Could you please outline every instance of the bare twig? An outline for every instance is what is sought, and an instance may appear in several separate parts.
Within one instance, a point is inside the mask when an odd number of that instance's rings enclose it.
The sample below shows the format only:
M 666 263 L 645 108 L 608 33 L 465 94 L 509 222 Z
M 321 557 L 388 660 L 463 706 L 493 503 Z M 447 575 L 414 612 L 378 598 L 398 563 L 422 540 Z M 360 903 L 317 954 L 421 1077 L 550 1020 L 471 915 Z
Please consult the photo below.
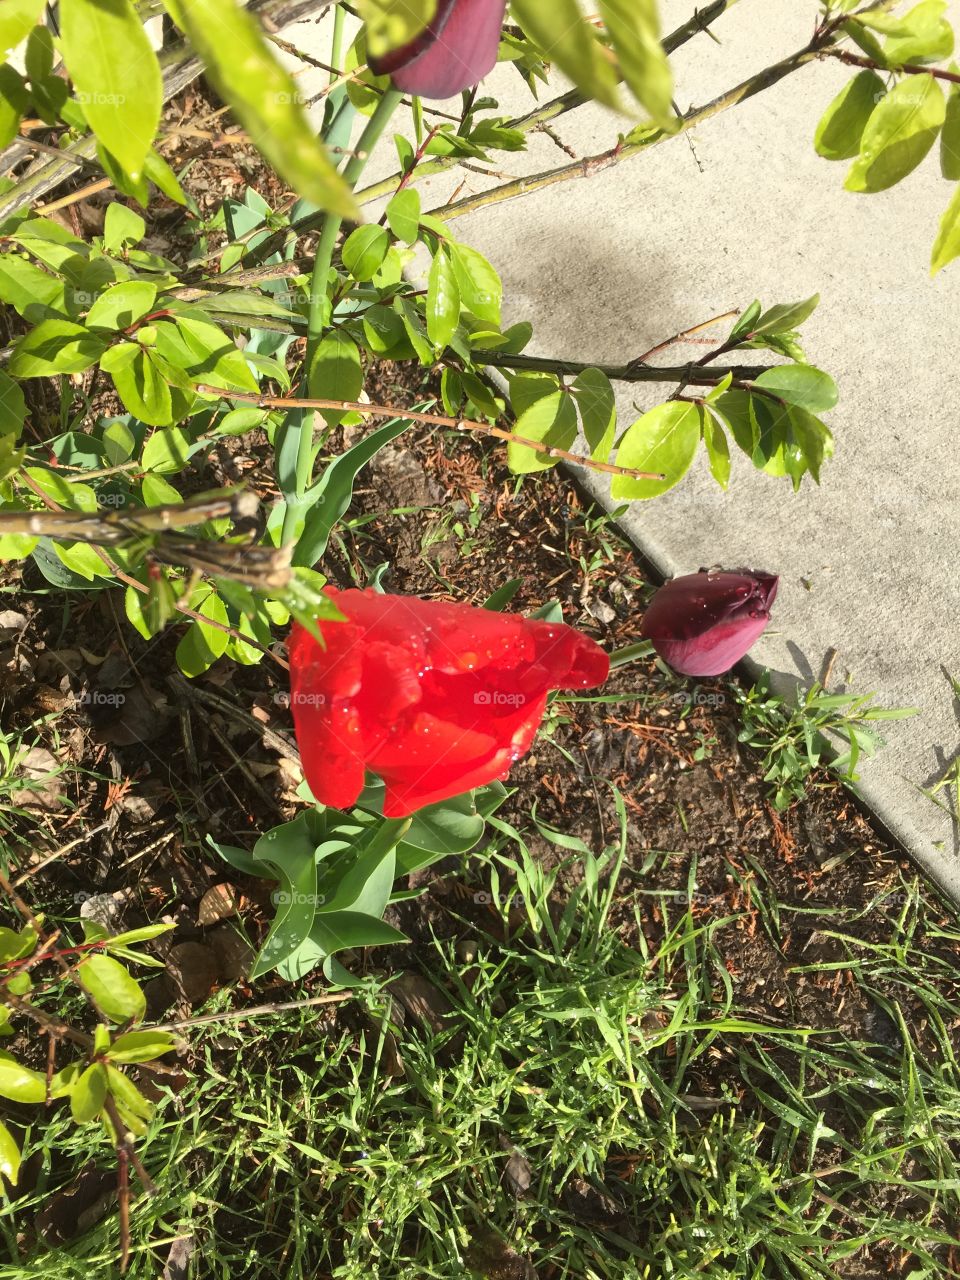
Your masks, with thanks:
M 875 60 L 868 57 L 856 54 L 844 49 L 829 48 L 821 50 L 819 56 L 835 58 L 845 64 L 862 68 L 908 75 L 924 75 L 950 83 L 960 85 L 960 73 L 953 72 L 935 67 L 911 65 L 907 64 L 894 67 L 886 67 Z
M 74 848 L 90 839 L 105 830 L 111 825 L 108 821 L 91 829 L 68 843 L 53 851 L 39 862 L 17 876 L 11 883 L 15 886 L 19 886 L 53 862 L 59 859 Z
M 90 196 L 112 187 L 112 183 L 107 177 L 92 182 L 56 200 L 35 206 L 36 213 L 41 216 L 45 216 L 60 209 L 79 203 Z
M 259 650 L 285 669 L 288 669 L 288 664 L 270 649 L 226 624 L 221 623 L 192 609 L 181 601 L 177 601 L 174 606 L 176 611 L 193 620 L 222 632 Z M 142 594 L 149 594 L 149 587 L 123 571 L 101 546 L 91 544 L 98 557 L 117 579 Z M 63 512 L 64 508 L 48 497 L 26 472 L 21 471 L 18 478 L 24 481 L 41 499 L 50 510 Z
M 539 453 L 612 475 L 624 475 L 638 479 L 663 479 L 662 475 L 605 463 L 527 438 L 484 422 L 412 410 L 400 407 L 377 405 L 355 401 L 263 396 L 224 390 L 198 384 L 196 390 L 202 393 L 219 395 L 227 399 L 268 408 L 311 408 L 353 412 L 368 416 L 382 418 L 405 418 L 409 420 L 458 430 L 473 431 L 490 435 L 507 442 L 527 447 Z
M 445 221 L 466 215 L 486 206 L 533 193 L 572 179 L 586 178 L 660 144 L 670 138 L 689 131 L 707 120 L 771 87 L 803 66 L 817 59 L 835 42 L 844 37 L 842 32 L 829 27 L 817 32 L 809 44 L 751 76 L 723 94 L 702 106 L 690 109 L 671 129 L 652 129 L 631 141 L 621 140 L 607 150 L 541 173 L 529 175 L 430 210 L 432 216 Z M 372 198 L 370 191 L 357 193 L 360 200 Z
M 228 1021 L 242 1020 L 249 1017 L 274 1014 L 298 1010 L 306 1007 L 324 1005 L 341 1002 L 354 997 L 354 992 L 347 990 L 307 999 L 301 999 L 284 1003 L 271 1003 L 201 1015 L 170 1023 L 157 1025 L 151 1030 L 175 1032 L 206 1024 Z
M 271 729 L 234 702 L 217 694 L 211 690 L 190 682 L 176 672 L 168 677 L 168 683 L 179 692 L 202 704 L 222 712 L 259 735 L 266 746 L 298 764 L 301 760 L 298 748 L 282 735 Z
M 713 325 L 736 317 L 740 313 L 736 308 L 723 313 L 677 333 L 671 337 L 657 344 L 627 364 L 629 368 L 644 364 L 653 356 L 675 344 L 683 342 Z

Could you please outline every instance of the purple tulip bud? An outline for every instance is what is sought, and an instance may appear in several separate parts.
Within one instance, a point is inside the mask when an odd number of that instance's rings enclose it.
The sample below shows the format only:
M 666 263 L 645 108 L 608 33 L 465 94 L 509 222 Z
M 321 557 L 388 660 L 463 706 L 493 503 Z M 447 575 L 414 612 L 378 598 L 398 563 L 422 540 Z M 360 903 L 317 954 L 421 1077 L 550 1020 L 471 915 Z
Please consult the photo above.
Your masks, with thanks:
M 650 640 L 659 656 L 675 670 L 685 675 L 701 677 L 719 675 L 729 670 L 744 656 L 766 627 L 779 582 L 778 576 L 760 571 L 702 571 L 670 580 L 655 593 L 642 620 L 641 635 Z
M 447 98 L 477 84 L 495 66 L 507 0 L 438 0 L 436 15 L 426 28 L 405 45 L 368 60 L 371 70 L 378 75 L 390 75 L 395 87 L 405 92 L 433 99 Z

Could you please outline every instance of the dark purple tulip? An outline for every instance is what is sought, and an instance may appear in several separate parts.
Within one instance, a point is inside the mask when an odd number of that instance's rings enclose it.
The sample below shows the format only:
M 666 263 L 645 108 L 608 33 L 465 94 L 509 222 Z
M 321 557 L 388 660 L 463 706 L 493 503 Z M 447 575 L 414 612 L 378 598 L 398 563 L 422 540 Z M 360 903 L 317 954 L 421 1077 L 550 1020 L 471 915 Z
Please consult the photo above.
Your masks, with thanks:
M 655 593 L 642 620 L 641 635 L 650 640 L 659 656 L 675 670 L 684 675 L 702 677 L 719 675 L 731 669 L 747 652 L 765 629 L 777 590 L 779 578 L 761 571 L 702 571 L 670 580 Z
M 423 31 L 405 45 L 368 60 L 371 70 L 378 75 L 389 75 L 396 88 L 408 93 L 435 99 L 447 98 L 477 84 L 495 66 L 507 0 L 438 0 L 436 15 Z

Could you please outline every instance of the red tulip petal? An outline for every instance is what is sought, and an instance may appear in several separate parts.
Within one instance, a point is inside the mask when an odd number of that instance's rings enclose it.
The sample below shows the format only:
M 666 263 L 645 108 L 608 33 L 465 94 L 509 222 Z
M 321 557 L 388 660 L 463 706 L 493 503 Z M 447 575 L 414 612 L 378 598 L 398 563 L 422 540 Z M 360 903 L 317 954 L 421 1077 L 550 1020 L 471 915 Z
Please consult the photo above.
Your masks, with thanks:
M 361 681 L 361 648 L 362 630 L 347 622 L 335 622 L 323 620 L 318 626 L 324 641 L 322 645 L 304 628 L 297 625 L 292 629 L 288 647 L 291 670 L 291 686 L 294 691 L 299 688 L 306 692 L 321 691 L 328 695 L 351 696 L 359 690 Z
M 314 796 L 320 803 L 339 809 L 347 809 L 354 804 L 364 785 L 365 773 L 365 758 L 362 730 L 358 713 L 347 701 L 338 699 L 331 702 L 293 700 L 292 707 L 296 737 L 299 745 L 304 776 Z
M 454 768 L 486 758 L 496 749 L 497 741 L 491 734 L 453 723 L 426 711 L 418 711 L 410 722 L 406 722 L 402 733 L 397 734 L 369 759 L 371 769 L 385 777 L 384 770 L 411 770 L 419 772 L 438 767 Z
M 396 816 L 505 776 L 511 764 L 529 748 L 541 719 L 549 689 L 580 688 L 603 682 L 609 669 L 608 657 L 593 641 L 569 627 L 455 604 L 353 590 L 328 592 L 348 621 L 321 623 L 326 648 L 296 625 L 290 637 L 291 679 L 295 725 L 307 779 L 319 801 L 347 808 L 361 791 L 365 767 L 381 775 L 387 785 L 389 813 Z
M 420 703 L 422 696 L 421 679 L 421 658 L 417 652 L 389 642 L 367 640 L 363 650 L 363 675 L 361 688 L 354 702 L 364 729 L 364 740 L 367 759 L 388 738 L 409 711 Z
M 465 767 L 462 763 L 452 768 L 445 767 L 446 761 L 440 760 L 422 772 L 395 769 L 383 774 L 386 785 L 384 816 L 402 817 L 421 808 L 506 777 L 512 764 L 528 751 L 539 727 L 546 703 L 545 695 L 527 708 L 525 719 L 514 728 L 509 741 L 471 767 Z
M 432 607 L 428 646 L 430 664 L 436 671 L 455 676 L 467 675 L 494 666 L 500 669 L 510 669 L 530 662 L 535 656 L 535 648 L 528 622 L 522 618 L 460 604 L 438 603 Z
M 531 624 L 537 651 L 537 661 L 548 673 L 548 687 L 565 689 L 593 687 L 602 684 L 609 674 L 609 656 L 595 641 L 566 625 L 535 621 Z

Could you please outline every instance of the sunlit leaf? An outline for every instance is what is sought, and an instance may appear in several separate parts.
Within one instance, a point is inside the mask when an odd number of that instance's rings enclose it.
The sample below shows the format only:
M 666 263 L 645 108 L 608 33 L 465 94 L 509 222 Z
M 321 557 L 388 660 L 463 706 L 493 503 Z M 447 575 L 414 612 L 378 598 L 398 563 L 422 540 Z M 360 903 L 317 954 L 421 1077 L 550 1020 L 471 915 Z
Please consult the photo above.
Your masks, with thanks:
M 96 136 L 132 178 L 138 178 L 159 124 L 163 95 L 159 63 L 132 0 L 62 0 L 59 7 L 63 57 L 88 123 Z
M 629 428 L 620 443 L 615 458 L 616 465 L 636 470 L 661 473 L 664 479 L 647 480 L 617 474 L 612 480 L 611 493 L 614 498 L 645 499 L 657 496 L 675 486 L 690 468 L 701 437 L 701 409 L 696 404 L 674 401 L 659 405 L 648 411 Z

